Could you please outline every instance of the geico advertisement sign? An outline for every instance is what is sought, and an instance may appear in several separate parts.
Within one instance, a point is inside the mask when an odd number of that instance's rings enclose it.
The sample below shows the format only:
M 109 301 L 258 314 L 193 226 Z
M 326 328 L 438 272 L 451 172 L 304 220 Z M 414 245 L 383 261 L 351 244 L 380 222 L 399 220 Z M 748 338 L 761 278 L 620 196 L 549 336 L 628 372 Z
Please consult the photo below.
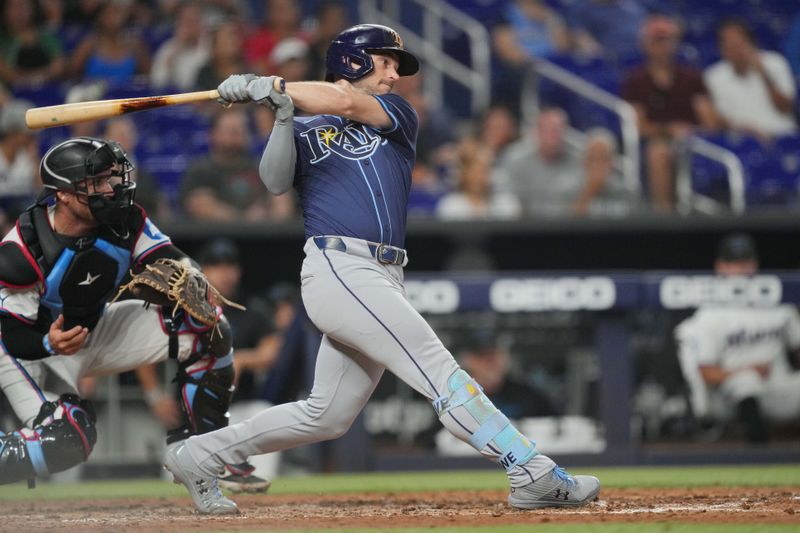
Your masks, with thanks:
M 762 275 L 750 277 L 728 277 L 700 276 L 667 276 L 660 282 L 659 291 L 660 302 L 666 309 L 674 309 L 694 307 L 709 304 L 738 304 L 771 306 L 780 303 L 782 296 L 782 284 L 778 277 L 770 275 Z
M 616 288 L 613 281 L 606 277 L 562 277 L 552 278 L 499 279 L 492 283 L 489 296 L 492 309 L 499 312 L 543 311 L 548 310 L 603 310 L 612 308 L 616 300 Z
M 460 299 L 459 288 L 455 282 L 444 280 L 437 280 L 433 281 L 406 281 L 404 285 L 406 296 L 416 310 L 422 313 L 432 313 L 439 314 L 450 313 L 458 310 Z

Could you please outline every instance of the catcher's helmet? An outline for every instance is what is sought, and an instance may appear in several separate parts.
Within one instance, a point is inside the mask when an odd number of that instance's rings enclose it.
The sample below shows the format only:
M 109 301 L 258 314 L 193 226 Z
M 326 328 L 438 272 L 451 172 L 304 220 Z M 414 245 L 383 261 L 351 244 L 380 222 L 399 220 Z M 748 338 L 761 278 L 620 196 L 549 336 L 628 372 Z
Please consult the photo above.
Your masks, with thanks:
M 119 143 L 90 137 L 77 137 L 62 142 L 49 149 L 41 160 L 40 173 L 45 188 L 37 201 L 42 204 L 57 191 L 67 191 L 83 197 L 97 221 L 103 224 L 121 224 L 125 219 L 133 203 L 136 185 L 130 176 L 134 167 Z M 95 181 L 90 179 L 102 174 L 106 175 L 110 169 L 109 181 L 114 194 L 109 194 L 107 190 L 97 190 Z
M 342 31 L 331 43 L 328 48 L 326 58 L 326 81 L 334 81 L 336 74 L 348 80 L 356 80 L 370 73 L 374 67 L 373 61 L 369 54 L 384 51 L 393 52 L 399 59 L 398 75 L 402 76 L 414 75 L 419 70 L 419 63 L 415 56 L 404 49 L 402 40 L 397 32 L 386 26 L 374 24 L 360 24 Z

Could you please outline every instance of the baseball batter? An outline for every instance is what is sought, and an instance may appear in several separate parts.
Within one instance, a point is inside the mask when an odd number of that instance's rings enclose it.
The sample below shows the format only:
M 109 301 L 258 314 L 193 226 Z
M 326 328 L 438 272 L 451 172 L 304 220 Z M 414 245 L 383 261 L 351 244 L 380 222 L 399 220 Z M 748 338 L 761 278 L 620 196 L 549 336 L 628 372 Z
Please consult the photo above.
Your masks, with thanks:
M 200 433 L 224 426 L 233 380 L 231 337 L 226 320 L 221 320 L 220 334 L 212 335 L 212 328 L 155 305 L 145 308 L 141 301 L 131 300 L 110 303 L 130 268 L 140 269 L 160 258 L 189 260 L 149 219 L 143 209 L 133 203 L 136 183 L 130 178 L 133 166 L 117 142 L 81 136 L 55 145 L 43 156 L 40 169 L 45 188 L 35 204 L 25 211 L 0 246 L 0 387 L 25 427 L 9 434 L 0 433 L 0 485 L 64 470 L 87 459 L 96 441 L 95 417 L 90 402 L 78 397 L 77 383 L 81 377 L 114 374 L 174 357 L 179 361 L 178 381 L 184 425 L 170 432 L 167 442 L 177 442 L 194 433 Z
M 768 436 L 767 420 L 784 421 L 800 418 L 800 372 L 792 370 L 787 354 L 796 355 L 800 352 L 800 316 L 795 306 L 783 305 L 768 307 L 737 305 L 710 305 L 701 308 L 676 328 L 676 337 L 679 342 L 679 360 L 690 390 L 692 408 L 696 417 L 726 418 L 737 417 L 744 425 L 748 439 L 753 442 L 764 442 Z M 718 249 L 715 267 L 717 274 L 724 276 L 749 276 L 757 273 L 758 260 L 754 243 L 750 237 L 742 234 L 733 234 L 722 240 Z
M 313 388 L 307 400 L 275 406 L 240 424 L 192 438 L 168 452 L 165 466 L 188 488 L 198 509 L 205 510 L 207 502 L 195 487 L 213 476 L 223 463 L 244 460 L 250 456 L 335 438 L 345 433 L 368 400 L 386 368 L 427 398 L 447 429 L 506 470 L 511 485 L 510 504 L 522 508 L 583 505 L 596 497 L 601 486 L 594 476 L 569 476 L 522 435 L 483 393 L 478 385 L 459 365 L 404 295 L 403 268 L 410 258 L 403 248 L 406 230 L 406 210 L 418 128 L 417 112 L 401 97 L 390 93 L 398 77 L 417 73 L 418 60 L 404 48 L 401 37 L 389 27 L 367 24 L 346 29 L 332 41 L 328 49 L 326 82 L 288 82 L 283 93 L 273 87 L 274 77 L 233 75 L 219 86 L 220 96 L 230 102 L 254 101 L 274 109 L 276 121 L 260 163 L 260 174 L 270 192 L 280 195 L 294 186 L 301 200 L 305 219 L 305 257 L 301 273 L 302 297 L 309 316 L 324 335 L 317 359 Z M 293 117 L 294 106 L 313 116 Z

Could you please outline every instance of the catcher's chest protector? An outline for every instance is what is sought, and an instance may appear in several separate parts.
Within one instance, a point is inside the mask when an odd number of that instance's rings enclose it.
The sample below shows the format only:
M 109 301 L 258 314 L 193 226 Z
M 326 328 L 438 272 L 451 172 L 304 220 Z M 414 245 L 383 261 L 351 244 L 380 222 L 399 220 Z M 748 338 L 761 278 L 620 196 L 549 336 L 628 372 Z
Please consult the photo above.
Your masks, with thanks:
M 53 318 L 63 313 L 65 318 L 64 330 L 79 324 L 92 329 L 104 312 L 105 306 L 115 293 L 130 265 L 133 239 L 117 237 L 113 234 L 101 234 L 95 237 L 78 239 L 70 245 L 65 245 L 53 232 L 47 220 L 46 208 L 37 208 L 24 212 L 20 219 L 20 233 L 24 244 L 36 261 L 45 278 L 46 290 L 40 301 L 40 306 L 45 307 Z

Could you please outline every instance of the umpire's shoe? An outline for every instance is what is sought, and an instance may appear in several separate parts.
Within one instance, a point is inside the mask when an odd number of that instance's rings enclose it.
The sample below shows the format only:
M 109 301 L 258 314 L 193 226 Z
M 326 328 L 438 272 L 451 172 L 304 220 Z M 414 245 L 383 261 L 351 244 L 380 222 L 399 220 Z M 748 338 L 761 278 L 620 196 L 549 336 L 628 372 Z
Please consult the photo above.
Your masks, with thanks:
M 195 506 L 201 513 L 210 514 L 233 514 L 240 513 L 236 503 L 224 496 L 218 487 L 216 477 L 207 475 L 200 470 L 189 454 L 184 442 L 174 446 L 168 447 L 165 457 L 164 467 L 172 473 L 175 483 L 181 483 L 187 487 Z
M 511 489 L 508 499 L 509 504 L 514 507 L 522 509 L 536 509 L 546 507 L 575 507 L 584 505 L 596 499 L 600 490 L 600 482 L 596 477 L 582 475 L 572 476 L 560 467 L 556 467 L 548 474 L 525 486 Z
M 248 462 L 244 462 L 236 465 L 225 465 L 222 475 L 218 480 L 221 487 L 229 490 L 233 493 L 265 493 L 272 484 L 268 479 L 264 479 L 253 474 L 255 467 Z

